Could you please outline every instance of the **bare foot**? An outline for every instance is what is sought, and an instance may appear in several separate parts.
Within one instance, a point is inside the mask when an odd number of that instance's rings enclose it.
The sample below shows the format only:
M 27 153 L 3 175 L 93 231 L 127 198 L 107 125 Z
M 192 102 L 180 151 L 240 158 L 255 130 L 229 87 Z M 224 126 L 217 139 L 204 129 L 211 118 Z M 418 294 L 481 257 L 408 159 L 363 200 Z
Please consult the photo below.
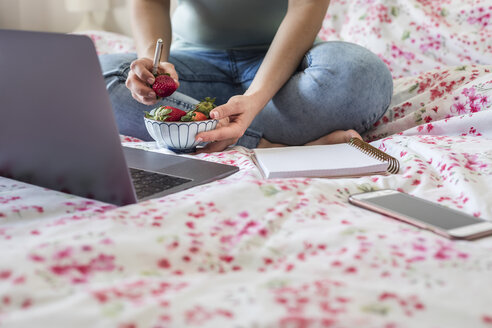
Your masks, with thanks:
M 357 138 L 362 140 L 362 138 L 359 133 L 358 134 L 355 130 L 349 129 L 351 130 L 338 130 L 331 133 L 311 142 L 310 142 L 305 145 L 316 145 L 333 144 L 344 143 L 349 142 L 351 138 Z
M 353 137 L 363 140 L 359 133 L 354 130 L 350 129 L 351 130 L 338 130 L 331 133 L 311 142 L 304 144 L 307 145 L 319 145 L 330 144 L 345 143 L 349 141 Z M 265 148 L 282 147 L 287 146 L 283 144 L 272 143 L 267 140 L 263 138 L 259 142 L 258 148 Z
M 283 144 L 272 143 L 267 140 L 263 138 L 262 137 L 257 147 L 258 148 L 269 148 L 280 147 L 284 147 L 287 145 Z

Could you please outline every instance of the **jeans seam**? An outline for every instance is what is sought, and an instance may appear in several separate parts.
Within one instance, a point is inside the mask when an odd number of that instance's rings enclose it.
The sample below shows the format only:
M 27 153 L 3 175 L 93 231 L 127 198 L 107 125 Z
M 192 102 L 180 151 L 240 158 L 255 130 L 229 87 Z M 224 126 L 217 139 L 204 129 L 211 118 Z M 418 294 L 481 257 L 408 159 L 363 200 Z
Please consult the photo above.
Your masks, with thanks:
M 232 81 L 235 83 L 238 83 L 239 77 L 237 65 L 236 60 L 236 58 L 233 51 L 231 50 L 230 50 L 227 52 L 229 57 L 229 66 L 230 68 Z
M 218 82 L 229 83 L 232 81 L 225 79 L 214 79 L 214 77 L 212 76 L 206 76 L 204 75 L 196 77 L 198 76 L 189 77 L 191 76 L 189 75 L 183 74 L 179 76 L 179 80 L 183 81 L 194 82 Z
M 252 149 L 257 147 L 262 137 L 262 133 L 258 131 L 248 128 L 243 135 L 238 141 L 236 144 L 237 145 Z
M 261 133 L 254 131 L 256 132 L 252 132 L 251 129 L 247 129 L 244 134 L 245 135 L 254 137 L 261 138 Z
M 188 103 L 180 100 L 177 100 L 171 97 L 167 97 L 169 98 L 166 98 L 166 101 L 174 103 L 178 106 L 182 106 L 180 107 L 185 108 L 189 110 L 190 110 L 194 109 L 194 105 Z
M 309 68 L 312 64 L 312 56 L 309 51 L 304 55 L 304 56 L 306 63 L 306 67 L 302 68 L 303 70 Z
M 121 69 L 121 73 L 124 77 L 125 75 L 125 79 L 127 78 L 131 68 L 129 67 L 131 67 L 131 63 L 126 63 L 126 65 L 122 66 Z
M 104 75 L 105 78 L 112 77 L 110 76 L 115 76 L 119 81 L 126 82 L 130 69 L 130 67 L 131 63 L 123 63 L 119 68 Z

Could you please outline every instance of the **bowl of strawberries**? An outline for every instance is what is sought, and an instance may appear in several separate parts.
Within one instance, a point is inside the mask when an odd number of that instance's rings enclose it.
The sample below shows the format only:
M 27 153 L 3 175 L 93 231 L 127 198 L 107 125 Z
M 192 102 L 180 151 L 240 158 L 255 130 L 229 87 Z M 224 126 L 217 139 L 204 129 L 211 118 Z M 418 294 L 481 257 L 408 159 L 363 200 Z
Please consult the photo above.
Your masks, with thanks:
M 215 98 L 207 98 L 196 105 L 194 109 L 187 112 L 178 108 L 170 106 L 161 106 L 154 109 L 150 112 L 145 112 L 144 121 L 148 132 L 152 138 L 156 141 L 158 146 L 162 148 L 167 148 L 177 153 L 194 153 L 199 143 L 194 139 L 199 132 L 209 131 L 216 128 L 218 120 L 214 119 L 210 119 L 209 115 L 211 110 L 217 106 L 214 104 Z

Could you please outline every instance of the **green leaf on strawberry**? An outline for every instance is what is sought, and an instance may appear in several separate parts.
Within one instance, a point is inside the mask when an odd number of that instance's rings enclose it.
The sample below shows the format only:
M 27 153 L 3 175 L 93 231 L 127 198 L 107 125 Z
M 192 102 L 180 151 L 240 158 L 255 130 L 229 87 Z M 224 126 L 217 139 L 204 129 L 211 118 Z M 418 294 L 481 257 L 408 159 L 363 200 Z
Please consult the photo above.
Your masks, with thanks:
M 199 102 L 195 107 L 195 111 L 200 112 L 206 115 L 208 117 L 206 118 L 210 118 L 210 111 L 216 107 L 217 107 L 214 103 L 216 98 L 214 97 L 215 98 L 206 97 L 203 101 Z
M 164 121 L 170 113 L 171 113 L 172 109 L 167 107 L 168 106 L 161 106 L 157 108 L 156 108 L 154 112 L 154 118 L 155 120 Z
M 179 121 L 182 116 L 186 114 L 186 112 L 180 109 L 170 106 L 160 106 L 160 107 L 153 109 L 150 113 L 148 112 L 143 112 L 145 113 L 145 117 L 151 119 L 161 121 Z
M 194 110 L 189 112 L 185 115 L 181 117 L 181 121 L 185 122 L 196 121 L 203 121 L 209 119 L 204 113 Z
M 193 121 L 193 117 L 195 114 L 195 112 L 193 111 L 189 111 L 188 113 L 183 116 L 182 116 L 180 120 L 183 122 L 188 122 Z

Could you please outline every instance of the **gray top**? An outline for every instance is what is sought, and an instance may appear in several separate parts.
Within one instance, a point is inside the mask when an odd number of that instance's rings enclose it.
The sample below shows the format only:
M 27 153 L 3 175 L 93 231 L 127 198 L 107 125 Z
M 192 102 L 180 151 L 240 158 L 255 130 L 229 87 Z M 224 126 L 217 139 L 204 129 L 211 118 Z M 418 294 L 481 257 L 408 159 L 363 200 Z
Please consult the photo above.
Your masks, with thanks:
M 200 48 L 223 49 L 263 46 L 270 44 L 281 22 L 287 11 L 288 0 L 178 0 L 178 4 L 172 19 L 172 23 L 174 39 L 173 48 Z

